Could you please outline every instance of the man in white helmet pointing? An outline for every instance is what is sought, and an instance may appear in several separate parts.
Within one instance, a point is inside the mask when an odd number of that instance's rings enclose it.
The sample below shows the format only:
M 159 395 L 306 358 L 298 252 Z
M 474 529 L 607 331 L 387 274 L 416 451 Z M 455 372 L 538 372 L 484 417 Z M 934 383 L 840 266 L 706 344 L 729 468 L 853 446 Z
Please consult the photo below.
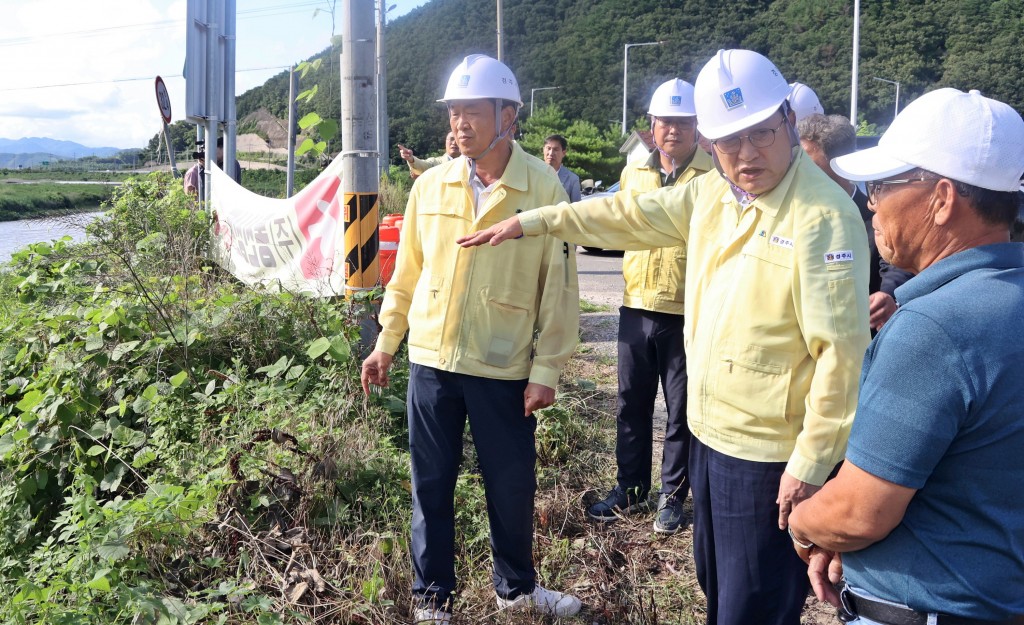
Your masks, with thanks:
M 625 289 L 618 327 L 618 392 L 616 454 L 617 467 L 616 484 L 605 499 L 589 507 L 588 517 L 601 522 L 613 522 L 621 516 L 646 507 L 651 485 L 653 441 L 653 415 L 659 380 L 666 400 L 667 416 L 660 473 L 661 487 L 653 528 L 658 533 L 673 534 L 683 525 L 683 502 L 688 494 L 687 465 L 690 437 L 686 422 L 686 362 L 682 339 L 684 304 L 683 294 L 686 263 L 685 247 L 675 247 L 626 252 L 622 261 Z M 655 146 L 647 159 L 625 165 L 620 178 L 621 189 L 634 193 L 681 185 L 714 168 L 709 154 L 697 149 L 697 122 L 692 85 L 675 77 L 659 86 L 653 94 L 648 111 Z
M 688 379 L 687 421 L 693 437 L 689 460 L 689 476 L 694 505 L 694 548 L 698 580 L 708 599 L 708 625 L 797 625 L 808 588 L 803 563 L 794 555 L 786 531 L 792 507 L 818 490 L 843 456 L 856 405 L 859 369 L 868 340 L 866 234 L 856 206 L 799 148 L 785 78 L 767 58 L 748 50 L 722 50 L 703 67 L 694 85 L 698 130 L 711 141 L 717 171 L 700 176 L 683 187 L 665 188 L 637 196 L 622 191 L 610 199 L 541 208 L 459 241 L 464 245 L 499 242 L 523 234 L 553 234 L 584 245 L 633 249 L 686 245 L 685 333 Z
M 362 384 L 368 394 L 371 385 L 386 386 L 392 359 L 407 331 L 410 367 L 407 403 L 413 495 L 411 550 L 414 567 L 415 623 L 449 623 L 456 586 L 454 548 L 454 492 L 462 455 L 463 431 L 468 418 L 486 490 L 493 559 L 493 577 L 499 609 L 530 609 L 557 616 L 574 615 L 582 606 L 577 598 L 538 586 L 532 558 L 536 410 L 553 405 L 560 370 L 573 353 L 578 337 L 578 291 L 575 258 L 568 245 L 551 237 L 532 238 L 512 251 L 487 248 L 466 251 L 456 244 L 456 238 L 535 207 L 567 200 L 566 192 L 548 165 L 525 152 L 509 138 L 522 102 L 515 77 L 506 65 L 482 54 L 466 57 L 451 74 L 443 100 L 462 156 L 427 170 L 414 184 L 405 215 L 402 242 L 379 315 L 382 330 L 373 353 L 362 363 Z

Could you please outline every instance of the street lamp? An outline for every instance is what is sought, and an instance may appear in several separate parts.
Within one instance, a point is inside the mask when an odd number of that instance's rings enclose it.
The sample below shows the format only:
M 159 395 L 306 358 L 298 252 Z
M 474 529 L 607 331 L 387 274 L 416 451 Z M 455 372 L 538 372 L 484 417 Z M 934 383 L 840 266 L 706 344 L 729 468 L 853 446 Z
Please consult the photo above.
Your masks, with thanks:
M 628 73 L 628 52 L 631 47 L 635 47 L 657 45 L 661 45 L 664 41 L 655 41 L 657 42 L 634 43 L 624 44 L 624 51 L 623 87 L 622 133 L 624 136 L 627 131 L 627 95 Z
M 534 95 L 536 91 L 556 89 L 560 89 L 560 86 L 553 86 L 551 87 L 547 87 L 533 88 L 531 89 L 530 110 L 530 117 L 532 117 L 534 110 Z
M 900 82 L 878 77 L 873 77 L 873 79 L 879 81 L 895 85 L 896 89 L 895 96 L 895 101 L 894 120 L 899 111 L 899 104 Z
M 382 175 L 389 170 L 389 126 L 387 110 L 386 64 L 384 39 L 386 22 L 386 14 L 397 7 L 396 3 L 386 7 L 386 0 L 378 0 L 376 32 L 376 89 L 378 113 L 377 119 L 378 123 L 377 141 L 379 174 Z

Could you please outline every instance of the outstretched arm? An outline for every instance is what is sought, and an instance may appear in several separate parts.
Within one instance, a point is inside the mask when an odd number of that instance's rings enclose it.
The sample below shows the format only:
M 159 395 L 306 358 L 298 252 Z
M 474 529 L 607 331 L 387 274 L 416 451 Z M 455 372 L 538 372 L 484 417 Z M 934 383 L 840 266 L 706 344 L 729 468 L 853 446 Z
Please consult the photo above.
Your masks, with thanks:
M 464 247 L 473 247 L 488 243 L 494 246 L 498 245 L 505 240 L 519 238 L 523 235 L 523 230 L 518 216 L 513 216 L 498 223 L 485 230 L 475 232 L 465 236 L 457 238 L 455 242 Z

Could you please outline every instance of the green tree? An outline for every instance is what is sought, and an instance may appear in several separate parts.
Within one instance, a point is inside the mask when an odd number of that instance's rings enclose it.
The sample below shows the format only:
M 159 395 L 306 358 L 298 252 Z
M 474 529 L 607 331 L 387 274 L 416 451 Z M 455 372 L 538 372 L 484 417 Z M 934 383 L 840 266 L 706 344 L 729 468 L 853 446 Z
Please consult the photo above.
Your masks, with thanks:
M 520 143 L 527 152 L 541 156 L 545 138 L 553 134 L 561 134 L 566 138 L 569 148 L 563 165 L 584 179 L 591 178 L 608 181 L 617 179 L 626 159 L 617 151 L 622 142 L 618 129 L 613 127 L 602 130 L 596 125 L 588 121 L 578 121 L 568 122 L 564 113 L 558 105 L 549 105 L 536 110 L 534 114 L 522 123 L 523 136 Z

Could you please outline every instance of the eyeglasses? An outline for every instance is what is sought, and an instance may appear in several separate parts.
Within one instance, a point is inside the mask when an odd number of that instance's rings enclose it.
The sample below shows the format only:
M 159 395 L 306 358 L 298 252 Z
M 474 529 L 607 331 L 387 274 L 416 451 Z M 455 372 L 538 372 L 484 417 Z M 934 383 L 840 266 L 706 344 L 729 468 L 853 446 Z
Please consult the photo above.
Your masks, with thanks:
M 743 140 L 746 139 L 756 148 L 765 148 L 774 144 L 777 131 L 785 125 L 787 120 L 784 118 L 780 124 L 775 129 L 757 129 L 747 135 L 736 136 L 713 140 L 711 143 L 718 148 L 719 151 L 725 154 L 733 154 L 739 152 L 742 147 Z
M 696 125 L 694 118 L 682 118 L 668 117 L 670 118 L 654 117 L 655 125 L 661 128 L 674 128 L 680 131 L 685 131 L 692 130 Z
M 865 185 L 867 189 L 869 203 L 873 204 L 877 203 L 881 191 L 883 187 L 924 182 L 935 182 L 940 179 L 923 175 L 917 178 L 903 179 L 881 180 L 868 181 Z

